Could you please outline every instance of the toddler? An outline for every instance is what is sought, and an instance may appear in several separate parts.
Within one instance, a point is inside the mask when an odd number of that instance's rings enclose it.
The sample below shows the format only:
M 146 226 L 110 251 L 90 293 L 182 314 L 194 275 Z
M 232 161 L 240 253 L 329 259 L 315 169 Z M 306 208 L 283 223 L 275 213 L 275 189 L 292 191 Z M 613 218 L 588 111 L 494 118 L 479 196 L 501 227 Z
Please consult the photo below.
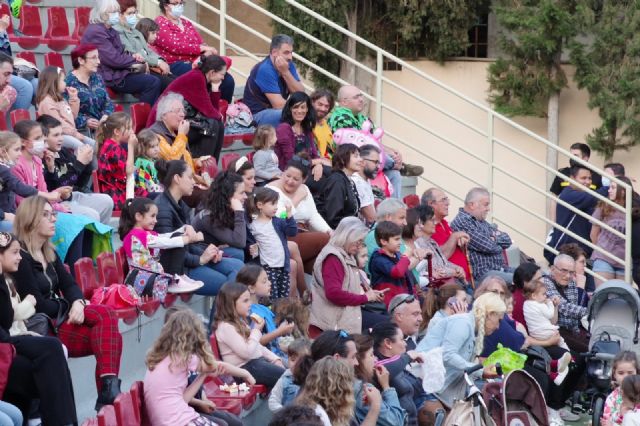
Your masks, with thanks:
M 289 362 L 288 368 L 283 374 L 273 388 L 268 400 L 268 404 L 270 411 L 274 412 L 278 411 L 293 401 L 299 392 L 300 387 L 293 383 L 293 375 L 292 371 L 295 367 L 297 361 L 304 355 L 309 355 L 311 345 L 309 340 L 302 338 L 298 338 L 291 343 L 287 349 L 287 354 Z
M 621 410 L 623 417 L 622 426 L 640 426 L 640 376 L 636 375 L 631 375 L 624 378 L 621 386 L 622 390 L 622 401 L 623 401 Z
M 263 184 L 279 177 L 282 173 L 278 166 L 279 164 L 278 158 L 273 149 L 277 140 L 275 129 L 270 125 L 261 125 L 256 130 L 253 141 L 253 147 L 255 151 L 252 161 L 254 166 L 257 184 Z
M 523 307 L 523 311 L 529 334 L 534 338 L 540 340 L 547 340 L 557 333 L 559 328 L 556 324 L 558 317 L 558 306 L 560 302 L 560 298 L 556 297 L 549 301 L 546 295 L 546 286 L 540 281 L 532 281 L 524 285 L 524 291 L 525 301 Z M 567 350 L 570 350 L 562 337 L 557 345 Z

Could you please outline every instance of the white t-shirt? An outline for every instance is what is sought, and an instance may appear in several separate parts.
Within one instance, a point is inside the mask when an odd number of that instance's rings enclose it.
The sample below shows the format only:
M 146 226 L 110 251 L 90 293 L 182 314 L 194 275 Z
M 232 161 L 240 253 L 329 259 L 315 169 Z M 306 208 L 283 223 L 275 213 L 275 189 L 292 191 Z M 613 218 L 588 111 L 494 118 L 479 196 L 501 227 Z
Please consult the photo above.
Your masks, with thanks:
M 534 338 L 543 340 L 547 339 L 558 330 L 558 326 L 551 323 L 551 319 L 553 318 L 555 309 L 553 303 L 549 300 L 544 303 L 532 300 L 525 300 L 523 307 L 523 312 L 529 333 Z
M 360 209 L 374 204 L 374 197 L 371 185 L 367 180 L 357 173 L 352 173 L 351 178 L 355 184 L 360 202 Z
M 250 224 L 249 228 L 257 242 L 259 247 L 259 251 L 260 261 L 262 265 L 266 265 L 273 268 L 284 267 L 285 257 L 285 251 L 281 240 L 273 225 L 272 221 L 264 222 L 255 220 Z

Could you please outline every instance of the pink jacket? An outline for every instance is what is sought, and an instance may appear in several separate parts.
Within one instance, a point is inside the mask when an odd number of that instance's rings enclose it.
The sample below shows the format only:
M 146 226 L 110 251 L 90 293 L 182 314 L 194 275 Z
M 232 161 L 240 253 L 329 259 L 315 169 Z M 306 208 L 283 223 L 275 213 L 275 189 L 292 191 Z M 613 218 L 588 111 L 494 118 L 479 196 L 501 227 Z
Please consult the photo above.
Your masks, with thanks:
M 226 322 L 222 322 L 218 324 L 216 331 L 216 336 L 218 343 L 222 360 L 236 366 L 241 367 L 246 363 L 254 359 L 262 357 L 266 358 L 270 363 L 280 358 L 267 348 L 259 343 L 262 335 L 260 329 L 253 329 L 250 334 L 248 339 L 245 339 L 235 328 L 232 324 Z
M 11 170 L 14 175 L 24 183 L 27 185 L 35 187 L 38 191 L 49 192 L 44 178 L 43 169 L 43 164 L 41 159 L 34 156 L 32 157 L 33 165 L 23 156 L 20 156 L 16 162 L 15 166 Z M 57 211 L 67 211 L 58 203 L 52 203 L 53 209 Z M 19 205 L 24 198 L 16 195 L 16 205 Z M 35 169 L 35 180 L 34 177 L 34 167 Z
M 79 99 L 71 100 L 68 102 L 64 100 L 56 102 L 50 96 L 46 96 L 39 102 L 37 111 L 39 115 L 47 114 L 59 120 L 62 124 L 63 134 L 72 136 L 82 141 L 85 137 L 75 128 L 75 118 L 77 117 L 79 109 Z

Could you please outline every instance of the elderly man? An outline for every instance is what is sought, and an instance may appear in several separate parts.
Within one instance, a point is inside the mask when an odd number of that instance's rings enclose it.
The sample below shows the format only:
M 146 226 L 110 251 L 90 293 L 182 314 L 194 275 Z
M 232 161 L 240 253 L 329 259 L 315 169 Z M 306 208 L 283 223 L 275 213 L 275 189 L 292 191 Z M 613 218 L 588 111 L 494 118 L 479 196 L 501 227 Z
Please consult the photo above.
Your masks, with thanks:
M 486 221 L 486 217 L 490 209 L 490 195 L 486 189 L 478 187 L 470 190 L 465 197 L 464 207 L 460 209 L 458 214 L 451 223 L 451 230 L 456 231 L 462 231 L 469 235 L 468 250 L 472 276 L 476 281 L 480 281 L 487 275 L 491 274 L 500 276 L 509 284 L 513 279 L 513 270 L 507 266 L 504 250 L 513 244 L 508 234 L 498 230 L 495 225 Z
M 547 290 L 547 297 L 551 299 L 557 296 L 562 300 L 558 306 L 558 324 L 560 333 L 571 350 L 580 353 L 588 352 L 588 343 L 589 339 L 586 331 L 580 325 L 581 320 L 587 313 L 587 297 L 586 293 L 577 287 L 575 281 L 575 262 L 573 258 L 565 254 L 560 254 L 555 257 L 553 264 L 548 273 L 542 275 L 542 281 L 545 285 Z
M 449 215 L 449 209 L 450 201 L 447 195 L 441 190 L 437 188 L 429 188 L 423 194 L 421 198 L 421 204 L 430 206 L 434 210 L 435 232 L 431 237 L 440 246 L 441 250 L 448 260 L 462 268 L 465 272 L 466 280 L 470 282 L 471 278 L 468 259 L 464 251 L 467 247 L 469 236 L 466 232 L 462 231 L 454 232 L 445 218 Z
M 360 156 L 363 161 L 363 168 L 362 172 L 352 174 L 351 178 L 356 187 L 360 204 L 360 217 L 368 224 L 373 224 L 376 219 L 376 211 L 374 203 L 375 199 L 371 184 L 370 185 L 369 180 L 374 179 L 377 175 L 380 163 L 380 149 L 376 146 L 370 144 L 359 147 Z
M 371 119 L 362 114 L 365 104 L 364 97 L 360 90 L 354 86 L 343 86 L 339 89 L 338 96 L 338 102 L 340 106 L 334 109 L 328 121 L 330 127 L 332 132 L 342 128 L 352 128 L 361 129 L 364 122 Z M 394 190 L 393 197 L 398 198 L 402 198 L 401 193 L 401 179 L 400 175 L 409 176 L 420 176 L 425 170 L 421 167 L 403 163 L 401 154 L 397 150 L 385 145 L 384 148 L 387 155 L 384 166 L 384 170 L 385 174 L 390 180 Z
M 295 66 L 293 62 L 293 38 L 287 35 L 280 34 L 273 37 L 270 46 L 270 55 L 252 68 L 244 89 L 243 101 L 250 109 L 257 124 L 269 124 L 275 127 L 280 123 L 282 109 L 290 93 L 304 91 L 304 87 L 300 80 Z

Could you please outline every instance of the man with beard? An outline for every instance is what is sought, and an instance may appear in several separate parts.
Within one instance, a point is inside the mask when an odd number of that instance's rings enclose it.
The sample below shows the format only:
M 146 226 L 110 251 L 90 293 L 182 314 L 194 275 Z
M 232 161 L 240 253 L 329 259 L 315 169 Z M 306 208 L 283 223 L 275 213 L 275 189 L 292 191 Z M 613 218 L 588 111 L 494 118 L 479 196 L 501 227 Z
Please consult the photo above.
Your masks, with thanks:
M 332 131 L 327 122 L 327 116 L 333 109 L 335 105 L 334 95 L 328 89 L 318 89 L 310 95 L 311 101 L 316 113 L 316 124 L 313 131 L 318 151 L 323 158 L 331 159 L 335 151 L 335 144 L 332 137 Z
M 374 202 L 374 195 L 369 180 L 374 179 L 378 172 L 380 164 L 380 149 L 372 144 L 360 146 L 359 151 L 364 164 L 362 172 L 352 174 L 351 178 L 355 184 L 360 202 L 360 215 L 367 225 L 373 224 L 376 220 L 376 214 Z

